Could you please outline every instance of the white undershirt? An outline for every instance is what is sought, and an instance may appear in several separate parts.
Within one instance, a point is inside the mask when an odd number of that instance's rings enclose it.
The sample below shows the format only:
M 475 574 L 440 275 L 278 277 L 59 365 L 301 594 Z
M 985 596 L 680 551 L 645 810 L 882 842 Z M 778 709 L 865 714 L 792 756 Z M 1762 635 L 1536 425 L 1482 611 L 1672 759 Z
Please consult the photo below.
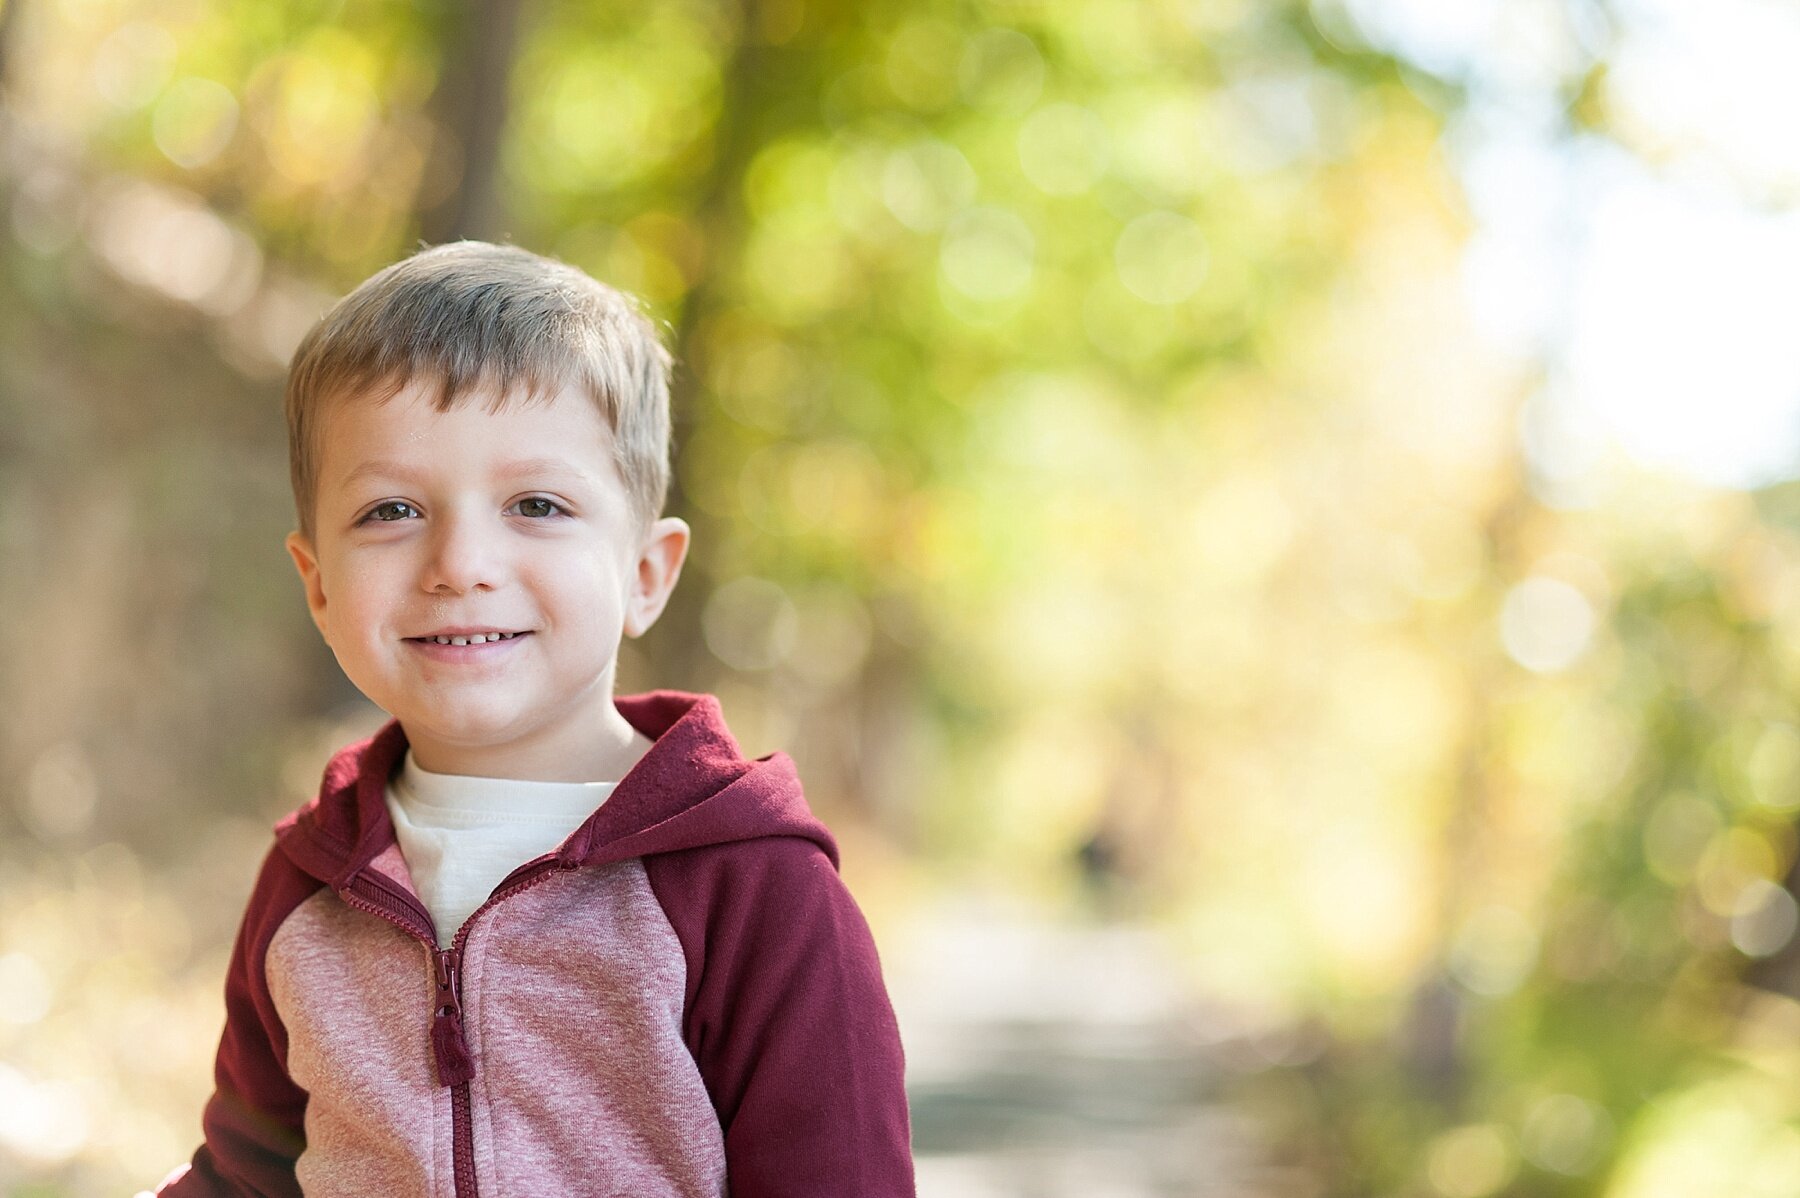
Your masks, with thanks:
M 400 848 L 418 894 L 433 918 L 441 945 L 447 947 L 467 918 L 486 901 L 498 883 L 517 867 L 556 848 L 610 796 L 615 782 L 576 783 L 529 781 L 431 773 L 417 766 L 409 749 L 401 769 L 386 788 L 385 799 Z

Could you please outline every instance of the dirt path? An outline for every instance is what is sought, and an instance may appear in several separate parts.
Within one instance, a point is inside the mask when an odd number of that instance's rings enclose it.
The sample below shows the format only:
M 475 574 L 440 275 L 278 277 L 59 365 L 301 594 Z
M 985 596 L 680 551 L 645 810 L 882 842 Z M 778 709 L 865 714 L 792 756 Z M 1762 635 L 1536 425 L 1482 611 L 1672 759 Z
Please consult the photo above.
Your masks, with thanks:
M 1292 1179 L 1266 1165 L 1259 1130 L 1216 1098 L 1220 1075 L 1165 946 L 1148 930 L 1117 924 L 1071 925 L 1013 906 L 970 899 L 926 913 L 911 926 L 889 978 L 907 1049 L 920 1198 L 1287 1198 L 1300 1192 Z

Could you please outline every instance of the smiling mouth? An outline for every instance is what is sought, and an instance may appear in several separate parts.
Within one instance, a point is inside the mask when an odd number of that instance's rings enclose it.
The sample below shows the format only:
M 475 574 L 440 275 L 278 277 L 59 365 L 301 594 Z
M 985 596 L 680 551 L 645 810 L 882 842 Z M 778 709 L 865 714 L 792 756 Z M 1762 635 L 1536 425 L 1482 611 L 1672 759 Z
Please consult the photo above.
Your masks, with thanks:
M 461 635 L 436 635 L 404 638 L 415 643 L 463 646 L 478 645 L 491 642 L 511 640 L 528 635 L 530 632 L 492 632 Z

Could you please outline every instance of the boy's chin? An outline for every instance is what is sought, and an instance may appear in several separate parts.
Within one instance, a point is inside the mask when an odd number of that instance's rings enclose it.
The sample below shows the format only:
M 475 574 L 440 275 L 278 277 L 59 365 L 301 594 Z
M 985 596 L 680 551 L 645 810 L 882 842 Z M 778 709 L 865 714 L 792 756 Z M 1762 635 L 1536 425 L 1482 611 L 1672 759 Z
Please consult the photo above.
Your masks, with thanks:
M 459 752 L 476 752 L 500 750 L 529 738 L 534 729 L 518 720 L 516 713 L 474 712 L 422 712 L 400 713 L 397 717 L 411 744 L 439 746 Z

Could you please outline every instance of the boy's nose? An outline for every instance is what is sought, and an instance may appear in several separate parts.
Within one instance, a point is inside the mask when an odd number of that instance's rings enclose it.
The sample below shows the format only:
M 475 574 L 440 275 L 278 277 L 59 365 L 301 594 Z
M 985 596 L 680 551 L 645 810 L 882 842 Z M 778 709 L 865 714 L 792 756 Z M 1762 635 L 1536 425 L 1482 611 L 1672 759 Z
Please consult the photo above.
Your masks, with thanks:
M 459 594 L 481 589 L 491 589 L 499 583 L 503 568 L 495 537 L 474 518 L 443 519 L 434 531 L 429 558 L 424 564 L 423 587 L 429 592 Z

